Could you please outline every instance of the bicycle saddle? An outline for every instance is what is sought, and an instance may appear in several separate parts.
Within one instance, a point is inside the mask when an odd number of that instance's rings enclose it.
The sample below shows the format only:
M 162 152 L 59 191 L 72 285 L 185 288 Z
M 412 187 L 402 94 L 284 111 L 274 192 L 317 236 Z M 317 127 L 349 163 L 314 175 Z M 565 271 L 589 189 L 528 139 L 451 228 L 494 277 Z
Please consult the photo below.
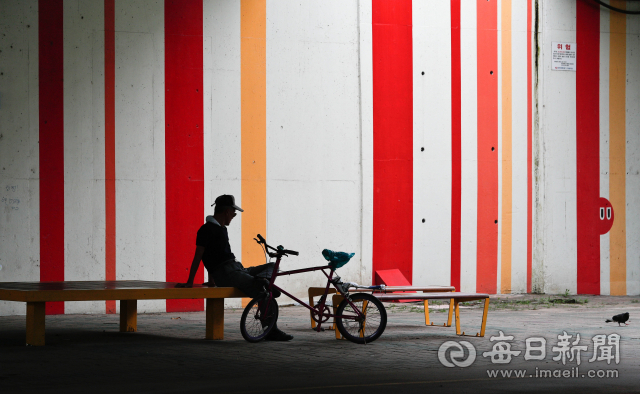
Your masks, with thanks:
M 329 262 L 329 266 L 334 270 L 343 266 L 350 261 L 350 260 L 356 253 L 336 252 L 325 248 L 322 252 L 323 257 Z

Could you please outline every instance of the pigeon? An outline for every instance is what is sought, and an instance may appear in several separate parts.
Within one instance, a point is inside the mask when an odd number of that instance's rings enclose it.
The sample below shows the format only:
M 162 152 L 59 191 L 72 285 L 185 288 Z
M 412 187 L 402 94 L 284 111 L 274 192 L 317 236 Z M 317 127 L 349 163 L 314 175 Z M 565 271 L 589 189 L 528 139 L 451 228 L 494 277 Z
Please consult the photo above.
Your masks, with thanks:
M 620 314 L 613 316 L 611 320 L 610 319 L 606 319 L 605 321 L 606 323 L 611 322 L 618 322 L 618 323 L 620 327 L 620 323 L 624 323 L 625 325 L 629 325 L 626 323 L 629 319 L 629 314 L 627 311 L 626 313 Z

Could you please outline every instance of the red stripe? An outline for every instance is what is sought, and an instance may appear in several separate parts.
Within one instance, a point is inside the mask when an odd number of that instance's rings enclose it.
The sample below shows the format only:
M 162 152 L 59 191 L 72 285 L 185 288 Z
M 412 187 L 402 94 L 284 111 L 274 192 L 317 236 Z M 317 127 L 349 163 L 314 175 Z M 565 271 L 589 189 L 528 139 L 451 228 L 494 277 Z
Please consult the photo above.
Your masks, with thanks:
M 169 282 L 179 281 L 184 283 L 187 279 L 195 247 L 196 233 L 204 218 L 203 103 L 203 0 L 166 0 L 165 5 L 165 127 L 166 183 L 166 277 Z M 204 310 L 203 300 L 167 300 L 167 312 Z M 196 277 L 196 281 L 203 282 L 204 276 L 202 268 Z
M 39 163 L 40 187 L 40 281 L 64 281 L 64 146 L 63 79 L 63 0 L 50 0 L 38 2 L 39 27 Z M 64 314 L 64 302 L 49 302 L 46 306 L 46 314 Z
M 451 0 L 451 52 L 452 104 L 452 192 L 451 227 L 451 285 L 460 291 L 461 253 L 461 52 L 460 19 L 460 0 Z
M 532 16 L 532 1 L 528 0 L 527 3 L 527 191 L 528 189 L 527 198 L 527 292 L 531 294 L 532 260 L 532 195 L 533 191 L 532 184 L 532 26 L 531 22 Z
M 105 279 L 111 281 L 116 280 L 116 235 L 115 228 L 116 224 L 115 171 L 115 31 L 115 9 L 114 0 L 104 0 L 105 46 L 105 213 Z M 114 300 L 107 300 L 106 305 L 106 313 L 116 313 L 116 304 Z
M 600 6 L 594 2 L 583 0 L 577 0 L 577 32 L 576 113 L 577 206 L 577 293 L 582 294 L 600 294 L 600 237 L 598 229 L 599 169 L 599 80 Z
M 372 0 L 373 99 L 373 154 L 374 158 L 373 235 L 373 271 L 372 276 L 375 282 L 375 271 L 398 268 L 408 280 L 412 281 L 413 217 L 413 99 L 412 56 L 412 0 Z
M 498 214 L 498 66 L 497 1 L 477 0 L 477 7 L 477 107 L 478 172 L 477 237 L 477 265 L 476 288 L 478 292 L 496 293 L 497 284 Z

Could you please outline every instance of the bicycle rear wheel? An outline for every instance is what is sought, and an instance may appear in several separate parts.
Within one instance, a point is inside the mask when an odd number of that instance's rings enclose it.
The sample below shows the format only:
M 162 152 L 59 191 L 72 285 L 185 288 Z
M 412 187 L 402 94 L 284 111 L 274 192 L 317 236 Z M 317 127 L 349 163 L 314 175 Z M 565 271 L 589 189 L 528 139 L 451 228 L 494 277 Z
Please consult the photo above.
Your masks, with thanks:
M 344 317 L 358 317 L 357 313 L 349 303 L 347 299 L 343 300 L 338 307 L 337 311 L 336 324 L 339 331 L 345 338 L 355 343 L 362 344 L 372 342 L 382 335 L 386 327 L 387 321 L 387 316 L 386 311 L 382 303 L 374 296 L 364 293 L 357 293 L 350 296 L 351 301 L 356 308 L 364 314 L 364 318 L 356 319 L 350 319 Z
M 258 342 L 265 338 L 272 330 L 276 323 L 278 315 L 278 305 L 274 298 L 272 298 L 267 312 L 267 317 L 263 319 L 262 316 L 264 309 L 265 298 L 254 298 L 245 308 L 242 315 L 240 324 L 241 334 L 246 341 L 253 343 Z

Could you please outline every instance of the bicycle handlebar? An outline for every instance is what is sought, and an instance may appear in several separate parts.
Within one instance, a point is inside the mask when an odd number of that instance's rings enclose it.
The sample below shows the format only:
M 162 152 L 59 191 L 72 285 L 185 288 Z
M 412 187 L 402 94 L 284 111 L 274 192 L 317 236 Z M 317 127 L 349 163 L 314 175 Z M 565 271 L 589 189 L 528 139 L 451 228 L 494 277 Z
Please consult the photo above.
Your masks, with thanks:
M 293 255 L 298 256 L 299 252 L 291 250 L 284 249 L 281 245 L 276 248 L 274 248 L 266 243 L 266 240 L 260 235 L 262 234 L 257 234 L 257 238 L 256 242 L 261 243 L 265 245 L 267 249 L 271 249 L 277 253 L 267 253 L 272 257 L 276 257 L 280 255 Z

